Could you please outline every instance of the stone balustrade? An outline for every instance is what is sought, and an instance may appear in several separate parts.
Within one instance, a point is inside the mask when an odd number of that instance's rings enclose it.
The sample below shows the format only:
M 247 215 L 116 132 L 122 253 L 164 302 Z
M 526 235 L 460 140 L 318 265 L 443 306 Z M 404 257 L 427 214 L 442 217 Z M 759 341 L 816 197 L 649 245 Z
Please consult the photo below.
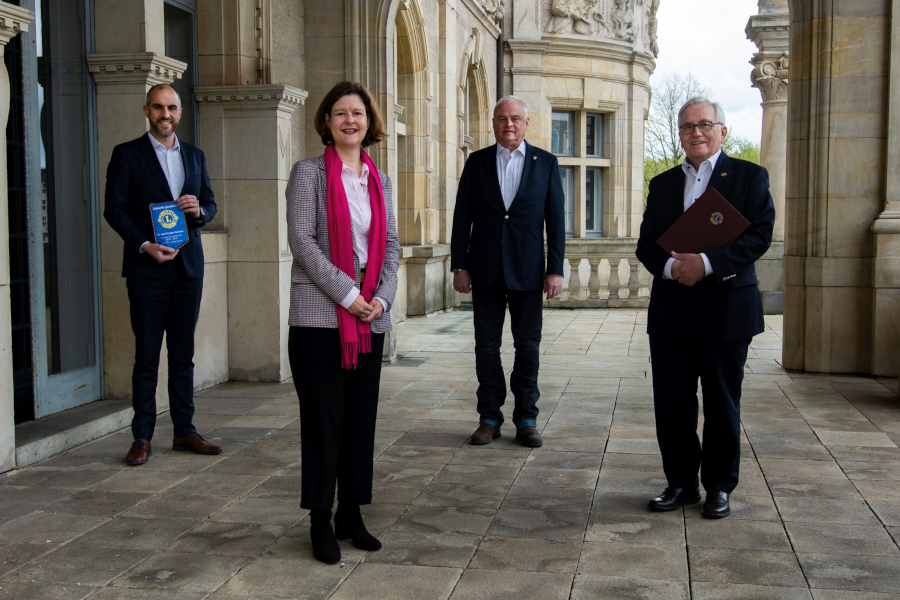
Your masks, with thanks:
M 639 308 L 648 306 L 651 276 L 635 257 L 637 238 L 607 238 L 591 239 L 579 238 L 566 240 L 566 262 L 562 292 L 558 297 L 545 302 L 546 306 L 556 308 Z

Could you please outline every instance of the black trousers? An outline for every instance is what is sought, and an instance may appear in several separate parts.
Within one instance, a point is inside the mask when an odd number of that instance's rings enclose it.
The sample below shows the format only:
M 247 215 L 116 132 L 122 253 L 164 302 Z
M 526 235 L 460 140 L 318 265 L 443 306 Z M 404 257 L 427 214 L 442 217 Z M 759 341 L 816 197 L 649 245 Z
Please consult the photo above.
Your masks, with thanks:
M 166 276 L 159 278 L 128 278 L 126 282 L 130 304 L 131 325 L 135 336 L 135 360 L 132 379 L 132 401 L 135 414 L 132 423 L 132 431 L 135 439 L 152 439 L 156 422 L 156 396 L 160 356 L 164 334 L 168 353 L 168 386 L 170 410 L 175 436 L 184 436 L 196 431 L 192 423 L 194 408 L 193 400 L 194 336 L 200 308 L 203 284 L 202 278 L 191 279 L 187 276 L 179 256 Z
M 542 322 L 543 291 L 514 291 L 507 288 L 502 271 L 491 286 L 472 288 L 474 317 L 476 372 L 479 384 L 477 392 L 477 409 L 480 416 L 480 423 L 500 427 L 504 419 L 501 409 L 507 393 L 506 382 L 500 356 L 503 327 L 508 304 L 515 350 L 515 358 L 509 384 L 516 400 L 512 419 L 516 427 L 535 426 L 539 411 L 536 405 L 540 395 L 537 384 Z
M 704 338 L 699 334 L 685 330 L 679 337 L 668 339 L 650 336 L 650 343 L 657 438 L 669 487 L 696 488 L 701 481 L 707 492 L 720 491 L 731 493 L 738 484 L 740 449 L 740 410 L 741 386 L 750 340 L 716 343 Z M 704 421 L 702 446 L 697 434 L 698 414 L 697 379 L 702 384 Z
M 358 355 L 357 369 L 342 369 L 339 329 L 298 327 L 291 327 L 289 333 L 289 358 L 300 405 L 302 466 L 301 507 L 310 510 L 329 510 L 333 506 L 336 482 L 339 502 L 362 505 L 371 503 L 375 430 L 384 339 L 384 334 L 372 334 L 372 352 Z

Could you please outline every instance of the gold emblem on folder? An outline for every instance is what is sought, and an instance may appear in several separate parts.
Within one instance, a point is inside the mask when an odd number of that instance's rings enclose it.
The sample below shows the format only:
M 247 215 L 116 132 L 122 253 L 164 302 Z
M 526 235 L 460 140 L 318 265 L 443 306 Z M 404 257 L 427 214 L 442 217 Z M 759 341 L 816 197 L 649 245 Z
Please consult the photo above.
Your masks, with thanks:
M 724 220 L 722 213 L 718 212 L 713 212 L 710 218 L 711 223 L 715 225 L 720 225 Z

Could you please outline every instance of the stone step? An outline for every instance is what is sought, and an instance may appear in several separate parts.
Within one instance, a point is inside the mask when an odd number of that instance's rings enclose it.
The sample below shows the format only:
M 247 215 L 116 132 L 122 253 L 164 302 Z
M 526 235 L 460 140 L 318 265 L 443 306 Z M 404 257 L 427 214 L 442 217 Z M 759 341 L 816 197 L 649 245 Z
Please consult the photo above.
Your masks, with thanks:
M 126 427 L 130 424 L 133 414 L 131 402 L 127 400 L 99 400 L 36 420 L 18 424 L 15 429 L 16 449 L 16 462 L 18 469 L 35 463 L 74 447 Z

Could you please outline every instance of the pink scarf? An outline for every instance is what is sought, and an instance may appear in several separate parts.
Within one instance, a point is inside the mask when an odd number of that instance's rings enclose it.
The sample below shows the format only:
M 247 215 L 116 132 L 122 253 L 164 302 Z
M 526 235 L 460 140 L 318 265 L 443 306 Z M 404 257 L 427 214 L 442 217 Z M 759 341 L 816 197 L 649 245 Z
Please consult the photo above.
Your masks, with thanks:
M 341 176 L 343 162 L 332 145 L 327 145 L 324 153 L 327 184 L 327 212 L 330 247 L 332 263 L 355 281 L 354 262 L 354 245 L 348 201 Z M 361 150 L 361 158 L 369 169 L 368 188 L 372 215 L 368 239 L 368 259 L 360 293 L 366 302 L 371 302 L 376 287 L 379 281 L 386 250 L 386 217 L 383 192 L 377 168 L 369 156 Z M 342 369 L 356 369 L 358 353 L 371 353 L 371 326 L 359 320 L 338 304 L 337 309 L 338 325 L 341 343 Z

